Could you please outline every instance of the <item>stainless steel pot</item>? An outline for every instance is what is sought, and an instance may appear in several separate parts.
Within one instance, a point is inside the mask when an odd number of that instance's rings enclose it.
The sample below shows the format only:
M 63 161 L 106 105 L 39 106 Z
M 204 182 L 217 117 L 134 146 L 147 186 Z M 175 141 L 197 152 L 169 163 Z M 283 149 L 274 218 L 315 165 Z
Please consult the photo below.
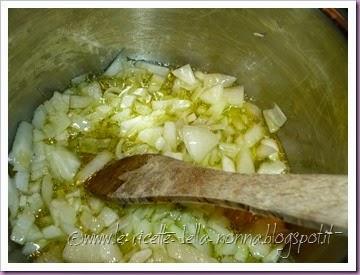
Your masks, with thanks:
M 11 9 L 9 13 L 9 141 L 11 145 L 19 120 L 30 120 L 35 107 L 51 96 L 54 90 L 63 90 L 73 77 L 86 72 L 99 72 L 105 68 L 122 47 L 126 48 L 130 57 L 177 65 L 189 63 L 204 70 L 234 74 L 244 86 L 247 93 L 262 107 L 271 107 L 273 102 L 277 103 L 287 115 L 288 121 L 278 134 L 287 154 L 292 173 L 347 173 L 347 39 L 320 10 L 314 9 Z M 306 261 L 341 261 L 346 256 L 347 239 L 339 239 L 327 246 L 309 250 L 299 259 Z M 14 255 L 9 259 L 15 261 Z

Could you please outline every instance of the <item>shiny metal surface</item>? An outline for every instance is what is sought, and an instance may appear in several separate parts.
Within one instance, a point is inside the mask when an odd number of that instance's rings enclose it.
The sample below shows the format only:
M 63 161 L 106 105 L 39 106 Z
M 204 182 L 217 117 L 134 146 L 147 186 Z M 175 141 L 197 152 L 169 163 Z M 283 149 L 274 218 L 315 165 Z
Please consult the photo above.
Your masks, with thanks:
M 263 108 L 270 108 L 275 101 L 288 117 L 288 121 L 278 134 L 287 154 L 292 172 L 301 173 L 347 173 L 347 39 L 320 10 L 311 9 L 154 9 L 12 9 L 9 13 L 9 140 L 11 144 L 18 122 L 22 120 L 31 120 L 33 110 L 56 90 L 63 90 L 73 77 L 86 72 L 99 72 L 105 68 L 120 49 L 126 47 L 130 57 L 155 61 L 175 65 L 189 63 L 201 69 L 211 72 L 220 72 L 235 75 L 245 87 L 245 91 Z M 262 33 L 262 38 L 254 33 Z

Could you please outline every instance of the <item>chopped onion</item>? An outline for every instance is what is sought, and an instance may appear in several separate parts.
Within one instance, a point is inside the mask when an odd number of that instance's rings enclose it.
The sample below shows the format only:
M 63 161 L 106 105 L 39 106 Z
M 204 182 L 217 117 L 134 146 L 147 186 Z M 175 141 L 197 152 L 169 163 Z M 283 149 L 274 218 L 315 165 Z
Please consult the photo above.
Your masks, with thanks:
M 45 175 L 42 181 L 41 190 L 42 197 L 46 205 L 49 206 L 52 199 L 53 193 L 53 183 L 50 175 Z
M 219 142 L 219 138 L 213 133 L 209 130 L 205 128 L 192 126 L 185 126 L 182 131 L 183 135 L 184 142 L 187 150 L 193 159 L 197 162 L 201 162 L 204 158 Z
M 80 221 L 81 223 L 85 228 L 86 229 L 91 231 L 95 233 L 100 233 L 103 228 L 103 226 L 100 220 L 96 217 L 92 215 L 87 211 L 83 211 L 80 217 Z
M 123 53 L 123 50 L 121 50 L 120 54 L 117 56 L 106 70 L 104 73 L 105 76 L 115 76 L 125 68 L 127 62 L 127 58 L 126 57 Z
M 189 85 L 195 85 L 197 82 L 195 78 L 194 74 L 190 65 L 188 64 L 187 64 L 173 71 L 172 70 L 172 74 L 182 81 Z
M 27 201 L 29 205 L 29 206 L 35 213 L 43 207 L 43 201 L 40 194 L 39 193 L 35 193 L 28 197 Z
M 143 61 L 137 61 L 135 64 L 136 67 L 142 68 L 147 70 L 153 73 L 163 77 L 166 77 L 169 72 L 169 69 L 166 67 L 161 66 L 153 64 Z
M 66 224 L 75 224 L 76 220 L 76 212 L 74 208 L 66 201 L 62 199 L 53 199 L 51 203 L 49 208 L 55 225 L 58 226 L 65 223 Z
M 28 192 L 29 178 L 29 172 L 18 171 L 15 176 L 15 184 L 18 190 L 24 193 Z
M 112 263 L 123 262 L 122 254 L 117 244 L 99 243 L 81 243 L 77 245 L 72 244 L 68 241 L 63 251 L 63 257 L 66 262 L 79 263 Z
M 109 226 L 117 220 L 118 220 L 119 217 L 116 212 L 108 207 L 104 207 L 100 213 L 98 217 L 105 227 L 107 227 Z
M 8 180 L 8 201 L 11 218 L 15 218 L 18 210 L 19 208 L 19 195 L 17 190 L 15 186 L 14 187 L 14 182 L 10 177 Z
M 22 253 L 25 255 L 29 255 L 34 253 L 38 251 L 40 249 L 40 245 L 36 244 L 38 243 L 31 242 L 27 242 L 22 249 Z
M 42 232 L 44 236 L 44 238 L 49 239 L 58 238 L 63 236 L 63 233 L 60 228 L 57 227 L 53 225 L 50 225 L 50 226 L 43 228 Z
M 135 101 L 136 97 L 132 95 L 126 95 L 124 96 L 123 96 L 120 106 L 120 107 L 124 109 L 125 108 L 130 108 L 133 104 Z
M 274 139 L 266 138 L 262 140 L 260 144 L 257 148 L 256 150 L 256 154 L 257 158 L 261 160 L 271 156 L 278 153 L 279 149 L 278 146 L 275 140 Z
M 274 104 L 274 107 L 271 109 L 263 110 L 263 114 L 268 127 L 270 132 L 273 133 L 279 130 L 283 125 L 286 121 L 287 119 L 285 115 L 281 110 L 277 104 Z
M 131 263 L 143 263 L 147 261 L 151 256 L 152 254 L 152 250 L 148 248 L 139 251 L 133 254 L 129 261 Z
M 204 86 L 207 87 L 209 87 L 220 84 L 221 85 L 224 87 L 229 87 L 236 81 L 236 77 L 231 76 L 222 74 L 214 73 L 212 74 L 205 74 L 203 77 Z
M 148 128 L 143 130 L 139 132 L 137 139 L 141 142 L 148 144 L 151 146 L 155 147 L 156 143 L 157 140 L 161 137 L 163 130 L 163 128 L 161 127 L 155 127 L 153 128 Z
M 168 121 L 170 122 L 165 122 L 163 130 L 163 136 L 169 146 L 170 146 L 171 150 L 176 150 L 177 144 L 177 132 L 176 127 L 174 122 Z
M 32 123 L 37 129 L 42 129 L 45 123 L 47 115 L 46 110 L 43 105 L 41 105 L 35 110 L 33 118 Z
M 58 180 L 67 181 L 71 181 L 75 177 L 76 173 L 79 168 L 81 164 L 79 160 L 72 152 L 68 151 L 65 147 L 59 146 L 50 146 L 49 144 L 46 148 L 46 154 L 51 170 L 53 174 Z
M 217 104 L 221 99 L 222 101 L 223 91 L 223 86 L 221 85 L 215 85 L 217 86 L 213 86 L 203 92 L 200 97 L 202 101 L 203 101 L 209 104 Z
M 228 104 L 235 106 L 240 107 L 243 105 L 244 99 L 244 87 L 242 86 L 237 86 L 235 87 L 225 88 L 223 93 L 226 100 Z
M 231 172 L 236 172 L 235 165 L 233 161 L 229 158 L 225 156 L 223 156 L 222 159 L 222 168 L 224 171 Z
M 103 168 L 113 157 L 112 153 L 105 151 L 100 153 L 84 167 L 78 173 L 76 178 L 78 183 L 82 183 L 84 181 L 96 172 Z
M 283 173 L 286 169 L 287 168 L 285 164 L 282 162 L 278 160 L 275 161 L 263 162 L 260 166 L 257 172 L 257 173 L 262 174 L 279 174 Z
M 88 204 L 89 204 L 91 211 L 92 209 L 93 214 L 97 214 L 101 211 L 104 206 L 104 202 L 101 200 L 97 198 L 90 196 L 88 200 Z
M 163 155 L 176 159 L 181 160 L 183 160 L 183 154 L 181 153 L 165 152 L 164 151 Z
M 244 135 L 244 140 L 247 146 L 250 147 L 251 147 L 257 143 L 263 138 L 265 133 L 263 128 L 261 125 L 257 124 L 255 125 L 249 129 L 248 129 Z
M 190 245 L 186 244 L 174 243 L 170 243 L 166 246 L 169 256 L 175 259 L 180 262 L 187 263 L 195 262 L 200 263 L 216 263 L 217 261 L 213 258 L 196 249 Z
M 251 153 L 249 149 L 247 148 L 242 148 L 239 153 L 237 157 L 237 161 L 236 164 L 237 168 L 237 172 L 247 174 L 255 173 L 255 169 Z
M 83 95 L 92 97 L 95 99 L 100 99 L 102 96 L 102 91 L 100 86 L 98 82 L 92 82 L 81 88 L 81 91 Z
M 20 244 L 24 244 L 26 240 L 26 237 L 35 220 L 35 218 L 33 214 L 26 210 L 25 210 L 20 214 L 18 216 L 16 222 L 13 228 L 12 233 L 10 237 L 12 241 L 13 241 Z
M 89 106 L 94 100 L 94 98 L 89 96 L 83 96 L 73 95 L 71 96 L 70 97 L 70 108 L 78 109 L 81 108 L 85 108 Z
M 24 170 L 28 170 L 30 167 L 30 163 L 32 156 L 32 140 L 33 140 L 32 136 L 33 129 L 32 125 L 27 122 L 22 121 L 17 130 L 13 144 L 12 150 L 9 156 L 9 162 L 14 165 L 14 169 L 17 171 Z

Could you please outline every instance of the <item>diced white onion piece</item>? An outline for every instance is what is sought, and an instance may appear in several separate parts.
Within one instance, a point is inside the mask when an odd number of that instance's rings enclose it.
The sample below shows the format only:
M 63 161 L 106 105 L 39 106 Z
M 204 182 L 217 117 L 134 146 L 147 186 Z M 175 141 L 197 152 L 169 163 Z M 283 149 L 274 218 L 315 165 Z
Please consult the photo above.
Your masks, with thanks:
M 242 86 L 237 86 L 235 87 L 225 88 L 223 93 L 226 100 L 228 104 L 235 106 L 240 107 L 243 105 L 244 99 L 244 87 Z
M 117 56 L 106 70 L 104 73 L 105 76 L 115 76 L 125 68 L 127 61 L 127 59 L 125 55 L 121 52 L 119 52 L 121 53 Z
M 163 130 L 163 128 L 161 127 L 156 127 L 154 128 L 148 128 L 143 130 L 139 132 L 138 137 L 137 139 L 141 142 L 145 143 L 151 146 L 155 147 L 155 144 L 158 139 L 159 138 L 161 137 Z
M 236 164 L 237 168 L 237 172 L 247 174 L 255 173 L 255 169 L 251 153 L 249 149 L 245 147 L 241 149 L 237 157 L 237 162 Z
M 17 188 L 17 189 L 24 193 L 28 192 L 29 178 L 29 172 L 25 171 L 18 171 L 15 176 L 15 184 Z
M 246 262 L 247 259 L 249 254 L 248 246 L 244 244 L 237 244 L 237 250 L 234 256 L 234 257 L 238 262 L 242 262 L 242 263 Z
M 53 194 L 53 183 L 50 175 L 45 175 L 42 181 L 41 190 L 41 194 L 44 201 L 47 206 L 49 206 L 51 202 Z
M 89 96 L 95 99 L 100 99 L 102 96 L 102 91 L 99 83 L 97 82 L 93 82 L 86 85 L 86 86 L 81 88 L 81 93 L 84 95 Z
M 257 117 L 255 118 L 260 118 L 262 113 L 261 114 L 261 109 L 254 104 L 253 104 L 249 102 L 245 102 L 243 105 L 246 111 L 251 115 Z
M 121 102 L 120 107 L 124 109 L 126 108 L 130 108 L 133 104 L 135 101 L 136 97 L 132 95 L 124 95 Z
M 83 211 L 80 217 L 80 221 L 83 226 L 87 229 L 95 233 L 100 233 L 103 228 L 103 226 L 100 220 L 96 217 L 92 215 L 87 211 Z
M 66 181 L 72 181 L 78 170 L 81 164 L 80 161 L 75 154 L 71 152 L 64 147 L 60 146 L 52 146 L 48 145 L 46 148 L 46 156 L 50 166 L 52 172 L 54 177 L 55 177 L 59 180 Z
M 131 114 L 131 109 L 126 109 L 122 110 L 123 111 L 117 113 L 111 117 L 111 120 L 113 120 L 119 123 L 120 123 L 125 120 L 130 118 Z
M 222 159 L 222 168 L 224 171 L 231 172 L 236 172 L 235 165 L 233 161 L 229 158 L 225 156 L 223 156 Z
M 71 121 L 65 113 L 57 113 L 49 116 L 48 119 L 49 123 L 44 126 L 43 130 L 46 136 L 46 137 L 51 138 L 63 133 L 67 127 L 69 127 L 72 121 Z
M 256 154 L 257 158 L 261 160 L 270 156 L 277 153 L 279 150 L 278 146 L 275 140 L 270 138 L 266 138 L 262 140 L 260 144 L 257 148 L 256 150 Z
M 190 245 L 186 244 L 174 243 L 170 243 L 166 245 L 166 246 L 169 256 L 175 259 L 180 262 L 187 263 L 197 262 L 198 263 L 213 263 L 217 262 L 215 259 L 211 257 L 196 249 Z
M 217 73 L 212 73 L 214 74 L 205 74 L 203 78 L 204 84 L 205 87 L 209 87 L 220 84 L 221 85 L 224 87 L 229 87 L 236 81 L 236 77 L 231 76 Z
M 121 139 L 120 139 L 115 149 L 115 155 L 117 159 L 119 159 L 123 158 L 124 155 L 122 151 L 122 146 L 124 141 Z
M 22 253 L 25 255 L 29 255 L 33 254 L 39 250 L 40 249 L 40 245 L 36 244 L 38 243 L 31 242 L 27 242 L 22 249 Z
M 187 64 L 173 71 L 172 70 L 172 74 L 182 81 L 189 85 L 195 85 L 197 81 L 196 80 L 194 74 L 190 65 L 188 64 Z
M 144 263 L 150 258 L 152 254 L 152 250 L 148 248 L 139 251 L 133 254 L 131 258 L 129 260 L 130 263 Z
M 156 121 L 165 115 L 165 111 L 163 110 L 157 110 L 146 116 L 141 116 L 141 115 L 122 122 L 121 125 L 121 133 L 124 135 L 129 134 L 133 134 L 146 128 L 148 128 L 156 126 Z
M 111 153 L 107 151 L 104 151 L 100 153 L 93 159 L 84 167 L 81 169 L 77 175 L 77 182 L 81 183 L 83 182 L 92 175 L 96 172 L 103 168 L 113 157 L 112 153 Z
M 40 181 L 35 181 L 37 182 L 32 182 L 29 186 L 29 192 L 32 194 L 41 192 L 40 191 Z
M 211 106 L 208 111 L 209 113 L 213 119 L 217 119 L 222 115 L 224 108 L 225 110 L 226 105 L 226 102 L 222 97 L 219 101 Z
M 35 110 L 33 118 L 32 123 L 37 129 L 42 129 L 45 123 L 47 115 L 46 110 L 43 105 L 41 105 Z
M 44 228 L 43 228 L 42 232 L 44 236 L 44 238 L 49 239 L 58 238 L 63 236 L 63 233 L 60 228 L 57 227 L 53 225 L 51 225 Z
M 19 199 L 19 207 L 25 207 L 27 203 L 27 196 L 25 195 L 21 195 Z
M 183 139 L 187 150 L 193 159 L 197 162 L 201 162 L 205 157 L 218 143 L 220 139 L 216 135 L 206 128 L 191 126 L 184 126 L 182 132 Z
M 274 161 L 270 161 L 261 163 L 261 164 L 257 172 L 257 173 L 262 174 L 279 174 L 283 173 L 286 169 L 287 168 L 285 164 L 282 162 L 278 160 Z
M 34 215 L 25 209 L 22 213 L 18 215 L 17 219 L 12 231 L 10 238 L 13 241 L 20 244 L 24 244 L 26 240 L 26 235 L 27 235 L 35 220 L 35 219 Z
M 165 80 L 165 78 L 161 76 L 154 74 L 151 78 L 149 82 L 149 86 L 148 88 L 149 92 L 157 92 L 161 87 Z
M 15 218 L 18 210 L 19 208 L 19 196 L 18 191 L 15 186 L 13 179 L 12 180 L 9 176 L 8 181 L 8 205 L 11 217 L 11 218 Z
M 107 243 L 93 244 L 95 243 L 80 243 L 76 239 L 72 245 L 72 242 L 67 242 L 67 243 L 63 251 L 63 258 L 66 262 L 79 263 L 115 263 L 124 261 L 120 250 L 117 244 Z
M 83 132 L 84 131 L 89 131 L 90 127 L 90 123 L 88 119 L 84 117 L 78 115 L 74 115 L 72 118 L 72 127 L 79 130 Z
M 199 71 L 195 71 L 194 74 L 196 78 L 202 81 L 204 80 L 205 74 L 203 72 Z
M 63 222 L 60 226 L 62 230 L 63 231 L 69 236 L 75 232 L 79 233 L 80 232 L 81 232 L 78 228 L 71 224 L 64 223 Z
M 153 64 L 143 61 L 137 61 L 135 64 L 136 67 L 142 68 L 147 70 L 154 74 L 156 74 L 165 77 L 169 73 L 169 69 L 166 67 L 165 67 L 158 65 Z
M 263 110 L 263 114 L 268 127 L 270 132 L 273 133 L 279 130 L 279 128 L 283 126 L 287 119 L 285 115 L 281 110 L 277 104 L 274 104 L 274 107 L 271 109 Z
M 177 144 L 177 132 L 176 127 L 174 122 L 168 121 L 169 122 L 165 122 L 163 130 L 163 136 L 169 146 L 170 146 L 171 150 L 176 150 Z
M 35 193 L 28 197 L 27 203 L 28 202 L 31 209 L 35 212 L 36 212 L 43 207 L 43 201 L 40 194 L 39 193 Z
M 117 220 L 118 220 L 119 217 L 117 213 L 113 210 L 108 207 L 104 207 L 100 213 L 98 217 L 105 227 L 107 227 L 109 226 Z
M 244 138 L 245 142 L 248 147 L 251 147 L 261 140 L 264 137 L 265 133 L 264 129 L 261 125 L 257 124 L 254 125 L 254 126 L 247 130 L 245 134 L 244 133 Z
M 215 85 L 206 90 L 200 95 L 200 99 L 206 103 L 211 104 L 216 104 L 222 99 L 223 93 L 223 86 L 221 85 Z
M 58 226 L 64 223 L 69 224 L 75 224 L 76 220 L 76 212 L 74 208 L 66 201 L 62 199 L 53 199 L 51 203 L 49 208 L 51 213 L 51 215 L 54 221 L 56 226 Z
M 73 95 L 71 96 L 70 97 L 70 108 L 78 109 L 81 108 L 85 108 L 89 106 L 94 100 L 94 98 L 89 96 L 83 96 Z
M 142 104 L 138 102 L 136 102 L 134 106 L 134 111 L 137 113 L 141 115 L 147 115 L 151 113 L 152 111 L 152 109 L 146 105 L 144 104 Z
M 251 244 L 249 246 L 249 250 L 253 257 L 260 259 L 264 257 L 269 254 L 270 250 L 270 245 L 268 244 L 262 243 L 261 242 L 254 244 L 255 245 Z
M 268 263 L 274 263 L 278 262 L 279 258 L 281 254 L 282 249 L 279 247 L 277 247 L 275 248 L 263 258 L 262 259 L 263 262 Z
M 163 155 L 176 159 L 181 160 L 183 160 L 183 154 L 178 152 L 177 153 L 171 152 L 164 152 Z
M 26 240 L 29 241 L 37 241 L 43 238 L 44 237 L 43 234 L 35 224 L 33 224 L 29 230 L 26 236 Z
M 46 107 L 48 108 L 47 111 L 49 114 L 62 113 L 67 113 L 69 109 L 69 103 L 70 99 L 69 95 L 58 93 L 60 92 L 54 92 L 53 96 L 52 97 L 49 101 L 44 103 L 44 105 L 45 109 Z
M 17 171 L 22 170 L 28 170 L 30 167 L 30 163 L 32 156 L 32 143 L 33 137 L 32 139 L 33 128 L 31 124 L 23 121 L 20 124 L 17 130 L 13 144 L 12 151 L 10 152 L 9 159 L 10 163 L 14 165 L 14 169 Z
M 240 146 L 236 144 L 230 143 L 220 143 L 219 146 L 220 149 L 223 153 L 224 154 L 232 158 L 235 158 L 238 153 L 240 149 Z
M 163 151 L 164 149 L 167 145 L 166 141 L 165 140 L 161 135 L 156 141 L 155 144 L 155 148 L 159 151 Z
M 88 198 L 88 203 L 90 207 L 90 208 L 94 214 L 98 214 L 102 209 L 104 207 L 104 203 L 99 199 L 91 196 L 91 197 Z

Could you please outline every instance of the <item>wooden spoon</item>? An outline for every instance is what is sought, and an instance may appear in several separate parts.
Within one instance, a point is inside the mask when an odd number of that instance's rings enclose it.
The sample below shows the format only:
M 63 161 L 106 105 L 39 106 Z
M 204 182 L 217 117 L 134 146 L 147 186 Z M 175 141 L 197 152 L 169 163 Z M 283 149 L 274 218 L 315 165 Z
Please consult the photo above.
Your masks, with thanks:
M 305 174 L 288 174 L 274 175 L 254 174 L 248 175 L 198 167 L 191 164 L 164 156 L 147 154 L 132 156 L 116 161 L 105 167 L 85 182 L 87 189 L 94 194 L 122 204 L 131 203 L 176 202 L 205 202 L 227 207 L 244 209 L 257 214 L 277 217 L 286 222 L 312 228 L 319 229 L 321 224 L 334 227 L 346 234 L 347 228 L 347 175 Z

